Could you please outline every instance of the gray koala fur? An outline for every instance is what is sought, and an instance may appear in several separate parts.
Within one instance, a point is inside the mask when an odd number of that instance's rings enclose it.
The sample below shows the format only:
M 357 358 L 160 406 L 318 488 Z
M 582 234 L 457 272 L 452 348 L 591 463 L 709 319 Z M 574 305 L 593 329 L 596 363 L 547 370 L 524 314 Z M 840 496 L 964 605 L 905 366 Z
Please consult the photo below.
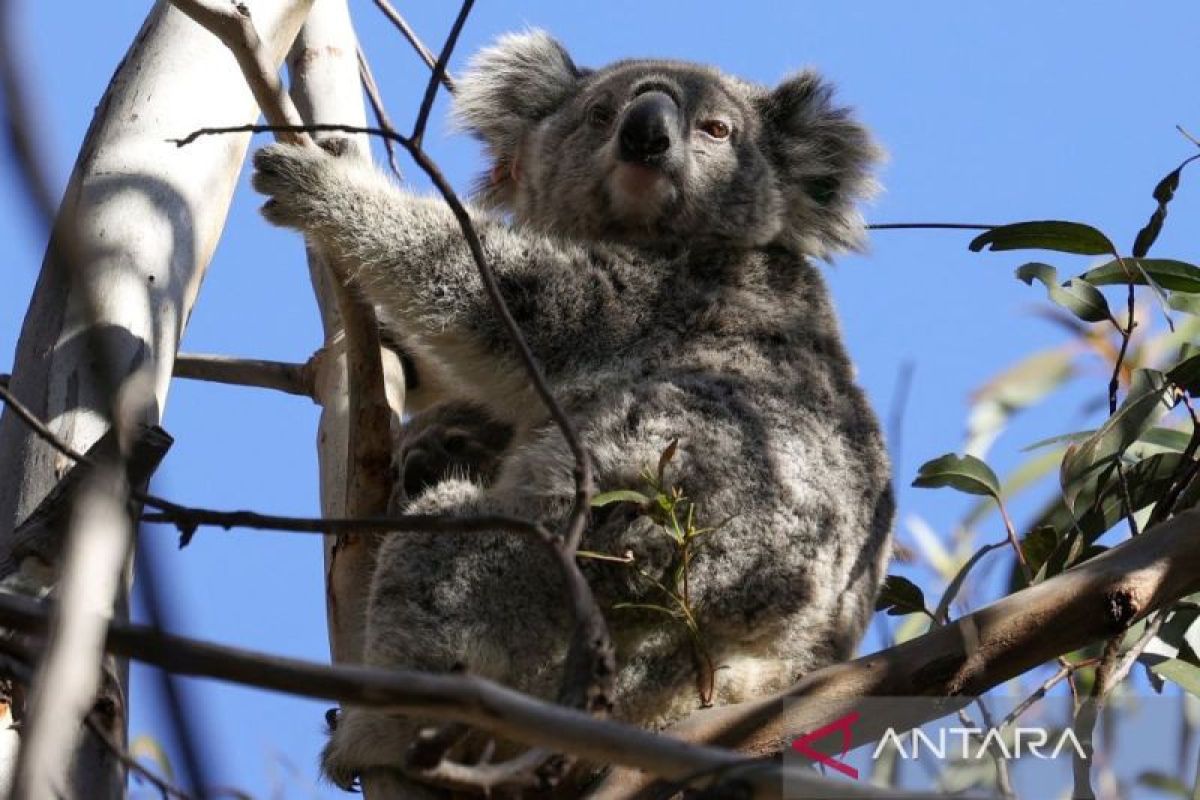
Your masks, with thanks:
M 850 656 L 870 616 L 887 558 L 893 506 L 887 457 L 874 415 L 857 385 L 822 278 L 810 261 L 860 245 L 864 228 L 854 205 L 874 188 L 869 171 L 878 154 L 866 131 L 832 100 L 830 86 L 810 70 L 770 90 L 697 64 L 631 59 L 594 71 L 579 69 L 556 41 L 537 31 L 505 37 L 475 58 L 454 99 L 459 122 L 484 141 L 491 164 L 471 214 L 506 299 L 556 394 L 576 422 L 594 461 L 597 491 L 645 487 L 641 475 L 676 438 L 680 446 L 666 477 L 698 505 L 701 525 L 729 521 L 704 538 L 688 570 L 692 607 L 717 669 L 713 703 L 733 703 L 781 690 L 807 671 Z M 296 228 L 352 270 L 346 277 L 375 307 L 415 361 L 451 374 L 456 397 L 479 406 L 513 433 L 491 482 L 448 476 L 410 500 L 406 511 L 463 515 L 495 511 L 560 522 L 573 496 L 571 454 L 533 392 L 485 295 L 459 227 L 443 202 L 405 192 L 372 166 L 311 149 L 276 144 L 257 153 L 254 186 L 270 197 L 263 214 L 275 224 Z M 441 671 L 460 668 L 544 697 L 554 696 L 570 624 L 556 567 L 536 544 L 509 533 L 475 536 L 394 533 L 383 545 L 371 591 L 366 658 L 370 664 Z M 666 726 L 700 705 L 688 636 L 682 626 L 656 613 L 613 610 L 607 614 L 619 655 L 615 716 L 651 728 Z M 350 708 L 324 752 L 324 771 L 343 787 L 365 769 L 399 769 L 417 723 Z M 667 536 L 644 517 L 607 507 L 597 515 L 584 543 L 586 550 L 633 555 L 639 570 L 663 576 L 677 555 Z M 585 560 L 583 566 L 601 603 L 663 603 L 662 595 L 627 565 Z M 658 148 L 669 139 L 669 150 L 633 164 L 630 147 Z M 635 106 L 662 128 L 634 127 Z

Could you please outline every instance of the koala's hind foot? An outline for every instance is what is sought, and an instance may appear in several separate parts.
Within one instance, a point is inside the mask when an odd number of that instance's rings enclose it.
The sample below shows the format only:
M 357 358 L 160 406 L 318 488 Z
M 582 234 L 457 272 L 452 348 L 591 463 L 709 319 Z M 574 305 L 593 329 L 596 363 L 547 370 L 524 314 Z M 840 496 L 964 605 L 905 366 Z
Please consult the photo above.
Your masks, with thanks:
M 364 780 L 385 784 L 395 789 L 384 796 L 417 800 L 431 800 L 445 796 L 432 789 L 419 785 L 404 776 L 402 769 L 414 730 L 411 723 L 367 709 L 349 708 L 341 713 L 321 756 L 321 771 L 328 780 L 343 790 L 352 791 Z
M 484 486 L 491 484 L 498 470 L 502 457 L 513 437 L 513 427 L 496 419 L 483 406 L 467 401 L 450 401 L 435 406 L 415 416 L 403 427 L 395 447 L 395 464 L 398 478 L 391 501 L 392 512 L 399 512 L 409 502 L 431 487 L 444 480 L 456 478 Z

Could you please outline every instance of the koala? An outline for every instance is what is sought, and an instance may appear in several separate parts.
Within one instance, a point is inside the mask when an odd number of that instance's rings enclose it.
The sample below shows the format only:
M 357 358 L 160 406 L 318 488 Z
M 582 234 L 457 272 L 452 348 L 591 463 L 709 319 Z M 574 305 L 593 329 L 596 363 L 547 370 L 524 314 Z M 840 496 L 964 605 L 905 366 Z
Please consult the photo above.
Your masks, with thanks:
M 687 568 L 692 612 L 712 664 L 710 693 L 699 693 L 689 631 L 669 617 L 627 607 L 665 602 L 657 585 L 678 563 L 673 541 L 645 515 L 606 507 L 594 517 L 582 548 L 626 558 L 579 561 L 608 617 L 618 657 L 614 716 L 659 730 L 707 703 L 735 703 L 783 690 L 808 671 L 850 657 L 871 614 L 887 559 L 893 510 L 890 471 L 879 425 L 856 381 L 821 274 L 814 262 L 861 246 L 865 229 L 855 205 L 872 192 L 877 147 L 818 74 L 804 70 L 770 89 L 695 63 L 627 59 L 599 69 L 582 69 L 550 35 L 535 31 L 502 38 L 474 58 L 453 99 L 458 123 L 482 141 L 489 163 L 469 212 L 503 296 L 551 388 L 575 423 L 592 460 L 596 492 L 639 488 L 671 442 L 678 442 L 665 479 L 696 503 L 698 523 L 715 528 L 699 540 Z M 406 192 L 368 162 L 278 143 L 256 153 L 254 186 L 270 198 L 262 210 L 269 222 L 298 230 L 345 269 L 344 279 L 370 303 L 418 368 L 443 373 L 459 408 L 420 425 L 431 445 L 447 427 L 500 433 L 478 447 L 488 465 L 455 470 L 443 456 L 404 493 L 403 511 L 446 515 L 510 514 L 558 525 L 567 515 L 574 494 L 571 453 L 521 369 L 516 349 L 488 302 L 460 228 L 443 201 Z M 544 698 L 554 697 L 571 627 L 562 579 L 551 557 L 536 543 L 507 531 L 477 535 L 395 533 L 383 541 L 371 589 L 364 658 L 370 665 L 438 671 L 462 669 Z M 371 770 L 402 770 L 406 748 L 424 722 L 353 708 L 344 713 L 322 757 L 325 774 L 342 787 Z
M 476 403 L 452 400 L 441 403 L 413 416 L 400 430 L 393 447 L 395 479 L 390 509 L 393 513 L 402 513 L 408 504 L 426 489 L 443 480 L 455 477 L 482 485 L 490 485 L 496 476 L 501 459 L 512 438 L 512 426 L 492 417 L 486 408 Z

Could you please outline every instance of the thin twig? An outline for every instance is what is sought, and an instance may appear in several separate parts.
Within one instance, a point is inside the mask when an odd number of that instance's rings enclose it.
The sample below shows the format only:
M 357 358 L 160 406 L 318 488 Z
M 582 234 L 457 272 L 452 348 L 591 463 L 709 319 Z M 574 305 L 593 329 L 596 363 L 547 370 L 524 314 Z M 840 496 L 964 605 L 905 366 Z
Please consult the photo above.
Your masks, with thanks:
M 1077 662 L 1066 662 L 1052 675 L 1041 684 L 1038 689 L 1019 703 L 1001 722 L 999 727 L 1003 729 L 1011 725 L 1031 707 L 1046 696 L 1050 690 L 1080 669 L 1096 666 L 1100 660 L 1096 658 L 1091 658 Z
M 435 69 L 436 59 L 432 53 L 416 34 L 414 30 L 393 6 L 386 0 L 373 0 L 375 4 L 400 32 L 431 70 Z M 448 92 L 454 93 L 456 87 L 451 77 L 443 71 L 440 77 L 441 82 Z
M 1117 396 L 1121 371 L 1136 324 L 1135 313 L 1135 290 L 1133 277 L 1119 255 L 1114 250 L 1114 255 L 1125 271 L 1128 279 L 1127 304 L 1127 318 L 1125 326 L 1116 326 L 1121 336 L 1121 344 L 1113 366 L 1113 370 L 1108 386 L 1109 417 L 1116 413 L 1118 401 Z M 1116 462 L 1116 471 L 1122 498 L 1123 509 L 1131 535 L 1135 536 L 1140 533 L 1135 516 L 1126 474 L 1122 461 L 1119 457 Z
M 1009 543 L 1013 550 L 1027 585 L 1032 585 L 1035 577 L 1022 549 L 1011 519 L 1002 500 L 997 495 L 995 499 L 1004 524 Z
M 364 51 L 360 44 L 357 51 L 360 79 L 378 126 L 382 129 L 395 131 L 395 127 L 385 108 L 379 89 Z M 399 166 L 393 141 L 389 139 L 383 139 L 384 144 L 388 159 L 389 166 L 397 180 L 403 180 L 403 176 Z
M 967 230 L 989 230 L 1002 226 L 994 224 L 950 223 L 873 223 L 866 226 L 870 230 L 901 230 L 924 229 Z
M 987 751 L 991 757 L 996 769 L 997 787 L 1001 797 L 1005 800 L 1011 800 L 1016 797 L 1013 787 L 1007 756 L 1003 753 L 1003 748 L 988 746 Z M 980 712 L 985 730 L 997 730 L 992 716 L 983 698 L 979 697 L 974 701 Z M 959 711 L 959 716 L 968 728 L 978 730 L 965 709 Z M 988 741 L 982 732 L 975 732 L 974 737 L 983 745 L 987 745 Z
M 474 0 L 463 0 L 462 4 L 432 71 L 418 113 L 411 137 L 414 146 L 418 151 L 422 146 L 424 134 L 441 79 L 445 74 L 449 59 L 468 16 L 474 4 Z
M 1090 769 L 1094 753 L 1093 740 L 1096 722 L 1111 688 L 1117 684 L 1111 680 L 1118 660 L 1122 635 L 1117 635 L 1108 640 L 1098 664 L 1090 695 L 1080 705 L 1076 712 L 1073 727 L 1076 738 L 1082 749 L 1082 754 L 1077 750 L 1072 753 L 1074 786 L 1072 798 L 1095 798 L 1090 778 Z

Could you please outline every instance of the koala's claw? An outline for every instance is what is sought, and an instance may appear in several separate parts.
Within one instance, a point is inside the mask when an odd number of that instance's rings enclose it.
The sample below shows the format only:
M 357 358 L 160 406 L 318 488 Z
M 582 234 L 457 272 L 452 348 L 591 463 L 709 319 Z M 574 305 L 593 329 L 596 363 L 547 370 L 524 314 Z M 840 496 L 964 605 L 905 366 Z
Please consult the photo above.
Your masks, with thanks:
M 315 200 L 325 192 L 326 170 L 332 161 L 331 155 L 324 150 L 309 146 L 278 143 L 262 148 L 253 157 L 254 173 L 250 181 L 255 190 L 270 197 L 261 210 L 264 217 L 274 225 L 304 229 L 317 212 Z

